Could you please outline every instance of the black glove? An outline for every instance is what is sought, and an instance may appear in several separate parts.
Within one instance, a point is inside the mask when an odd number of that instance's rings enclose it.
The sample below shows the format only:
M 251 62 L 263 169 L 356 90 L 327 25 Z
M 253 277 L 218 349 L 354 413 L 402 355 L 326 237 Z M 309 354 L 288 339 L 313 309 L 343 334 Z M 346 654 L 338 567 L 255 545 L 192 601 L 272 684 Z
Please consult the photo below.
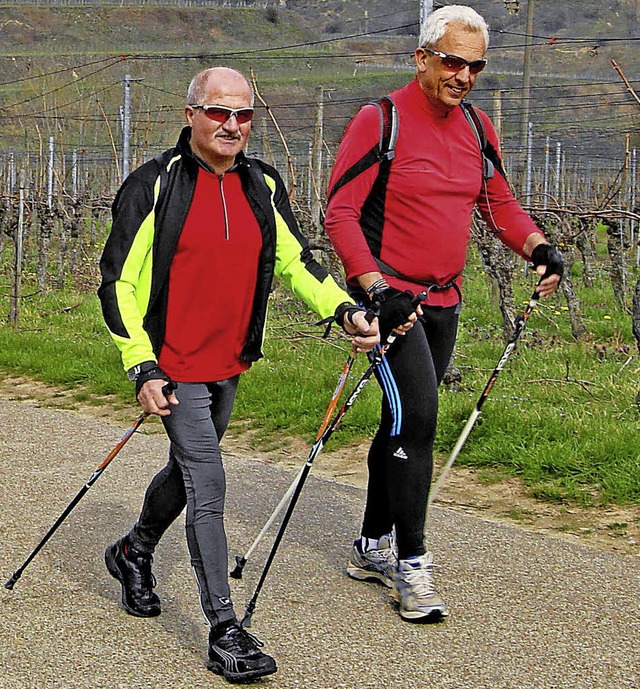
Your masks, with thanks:
M 380 331 L 380 337 L 381 343 L 385 342 L 393 330 L 408 321 L 410 315 L 416 311 L 417 305 L 415 302 L 414 295 L 409 291 L 401 291 L 388 286 L 376 291 L 370 295 L 373 311 L 378 314 Z
M 135 379 L 136 389 L 136 397 L 138 396 L 144 384 L 150 380 L 163 380 L 167 381 L 167 385 L 163 389 L 163 393 L 166 395 L 170 394 L 175 388 L 175 385 L 168 376 L 160 367 L 156 366 L 148 370 L 142 372 L 137 375 Z
M 335 310 L 334 314 L 316 323 L 316 325 L 325 325 L 325 330 L 322 337 L 327 338 L 330 333 L 332 325 L 336 323 L 342 328 L 345 333 L 349 334 L 344 326 L 344 316 L 346 312 L 348 322 L 354 325 L 353 320 L 353 315 L 357 312 L 366 310 L 362 306 L 358 306 L 348 302 L 343 302 Z M 370 316 L 369 322 L 372 322 L 374 316 Z
M 531 261 L 535 269 L 540 265 L 543 265 L 547 267 L 546 271 L 542 277 L 545 278 L 556 273 L 562 279 L 564 271 L 564 261 L 561 252 L 556 248 L 549 244 L 538 244 L 533 250 L 531 256 Z
M 365 311 L 364 307 L 346 302 L 344 302 L 337 307 L 334 314 L 333 320 L 348 334 L 344 326 L 344 316 L 346 313 L 348 322 L 355 327 L 353 319 L 354 314 L 358 312 L 363 312 Z M 368 322 L 371 322 L 375 316 L 369 312 L 366 316 Z

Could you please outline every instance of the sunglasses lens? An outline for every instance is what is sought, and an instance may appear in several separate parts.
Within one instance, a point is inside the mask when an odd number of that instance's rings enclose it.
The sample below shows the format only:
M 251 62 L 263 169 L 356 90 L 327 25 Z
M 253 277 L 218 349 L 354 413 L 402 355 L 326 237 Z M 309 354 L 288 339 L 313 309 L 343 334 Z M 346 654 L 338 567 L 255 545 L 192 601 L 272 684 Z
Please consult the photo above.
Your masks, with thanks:
M 467 67 L 468 67 L 471 74 L 475 75 L 482 71 L 487 63 L 486 59 L 481 59 L 469 62 L 463 58 L 457 56 L 431 51 L 440 58 L 442 66 L 449 72 L 456 73 Z
M 230 117 L 231 110 L 225 108 L 215 107 L 204 107 L 203 110 L 204 114 L 210 119 L 219 123 L 223 123 Z
M 225 123 L 234 113 L 238 124 L 243 124 L 249 122 L 253 116 L 253 110 L 249 108 L 245 109 L 235 110 L 218 106 L 211 106 L 203 108 L 205 115 L 212 120 L 219 123 Z
M 452 72 L 458 72 L 464 68 L 468 64 L 464 59 L 453 56 L 448 56 L 441 59 L 442 63 L 445 69 Z
M 236 111 L 236 119 L 239 125 L 244 124 L 252 120 L 253 114 L 253 110 L 249 109 L 242 110 Z

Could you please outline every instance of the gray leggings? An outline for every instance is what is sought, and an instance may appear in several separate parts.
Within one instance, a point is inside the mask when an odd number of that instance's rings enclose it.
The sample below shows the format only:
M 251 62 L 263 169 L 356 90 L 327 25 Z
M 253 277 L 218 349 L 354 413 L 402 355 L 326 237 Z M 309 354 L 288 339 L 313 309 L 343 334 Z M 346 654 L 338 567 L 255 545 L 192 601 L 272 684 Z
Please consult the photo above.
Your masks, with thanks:
M 186 506 L 186 535 L 191 561 L 198 583 L 203 611 L 211 625 L 235 619 L 228 581 L 228 552 L 223 517 L 226 483 L 219 443 L 226 429 L 233 407 L 239 376 L 224 381 L 211 383 L 179 383 L 176 392 L 180 404 L 171 407 L 171 415 L 161 418 L 171 443 L 168 464 L 153 479 L 147 490 L 139 519 L 128 536 L 133 547 L 151 555 L 166 530 Z

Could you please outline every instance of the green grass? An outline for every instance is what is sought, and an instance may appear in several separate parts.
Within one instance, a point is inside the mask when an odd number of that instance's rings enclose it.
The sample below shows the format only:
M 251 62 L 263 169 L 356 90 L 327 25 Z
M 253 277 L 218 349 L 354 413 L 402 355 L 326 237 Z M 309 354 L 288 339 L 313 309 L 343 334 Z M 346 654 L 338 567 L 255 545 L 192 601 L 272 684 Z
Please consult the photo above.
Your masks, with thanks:
M 571 338 L 566 309 L 559 294 L 545 300 L 534 310 L 518 346 L 492 390 L 479 419 L 457 461 L 478 470 L 486 483 L 515 475 L 527 485 L 533 495 L 547 501 L 573 501 L 585 505 L 640 504 L 640 453 L 637 442 L 640 420 L 636 399 L 640 366 L 628 315 L 615 310 L 606 279 L 601 279 L 599 290 L 580 289 L 584 319 L 590 334 L 588 340 L 578 343 Z M 323 415 L 348 352 L 348 341 L 335 330 L 328 341 L 321 340 L 315 317 L 282 289 L 277 289 L 272 300 L 265 352 L 266 356 L 242 377 L 234 419 L 247 421 L 269 442 L 296 435 L 311 441 Z M 74 391 L 76 403 L 97 404 L 102 396 L 111 394 L 113 403 L 134 405 L 133 391 L 122 370 L 119 357 L 103 325 L 96 296 L 52 291 L 24 301 L 18 328 L 0 324 L 0 370 L 22 374 Z M 465 295 L 455 361 L 463 376 L 458 393 L 442 388 L 436 453 L 447 457 L 503 351 L 498 304 L 491 303 L 489 283 L 472 256 L 465 284 Z M 380 394 L 374 381 L 363 392 L 326 448 L 370 437 L 375 432 Z M 518 304 L 523 308 L 534 285 L 532 278 L 517 277 Z M 345 396 L 367 366 L 364 357 L 358 357 Z M 9 303 L 3 296 L 0 306 L 6 313 Z
M 585 324 L 591 334 L 587 341 L 578 343 L 572 340 L 561 297 L 557 295 L 543 302 L 531 317 L 516 352 L 498 379 L 459 461 L 472 466 L 501 468 L 521 478 L 532 490 L 533 494 L 548 500 L 574 499 L 585 504 L 613 502 L 640 503 L 640 462 L 637 442 L 640 420 L 636 403 L 638 373 L 640 369 L 627 315 L 614 312 L 610 306 L 613 302 L 605 283 L 601 282 L 601 292 L 594 294 L 582 293 Z M 485 299 L 486 291 L 477 283 L 467 287 L 467 305 L 463 316 L 458 348 L 458 364 L 463 370 L 463 388 L 457 393 L 442 392 L 437 450 L 446 453 L 455 441 L 501 352 L 495 326 L 484 322 L 486 313 L 493 310 Z
M 132 399 L 130 386 L 122 372 L 118 354 L 107 333 L 102 321 L 98 300 L 94 296 L 52 291 L 23 303 L 18 326 L 14 327 L 5 324 L 0 327 L 0 368 L 8 372 L 32 376 L 46 383 L 69 389 L 82 388 L 82 395 L 115 395 L 123 399 Z

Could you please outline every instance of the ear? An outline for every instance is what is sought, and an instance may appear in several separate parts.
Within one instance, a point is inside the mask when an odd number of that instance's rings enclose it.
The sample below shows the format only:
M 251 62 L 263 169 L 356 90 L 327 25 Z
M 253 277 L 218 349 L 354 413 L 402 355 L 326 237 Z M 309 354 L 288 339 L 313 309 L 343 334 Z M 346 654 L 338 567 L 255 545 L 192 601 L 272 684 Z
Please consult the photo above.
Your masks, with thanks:
M 423 73 L 427 70 L 427 61 L 429 54 L 422 47 L 418 47 L 414 53 L 414 59 L 418 72 Z
M 192 124 L 192 120 L 194 115 L 194 111 L 191 107 L 187 106 L 185 106 L 184 111 L 187 122 L 190 127 Z

